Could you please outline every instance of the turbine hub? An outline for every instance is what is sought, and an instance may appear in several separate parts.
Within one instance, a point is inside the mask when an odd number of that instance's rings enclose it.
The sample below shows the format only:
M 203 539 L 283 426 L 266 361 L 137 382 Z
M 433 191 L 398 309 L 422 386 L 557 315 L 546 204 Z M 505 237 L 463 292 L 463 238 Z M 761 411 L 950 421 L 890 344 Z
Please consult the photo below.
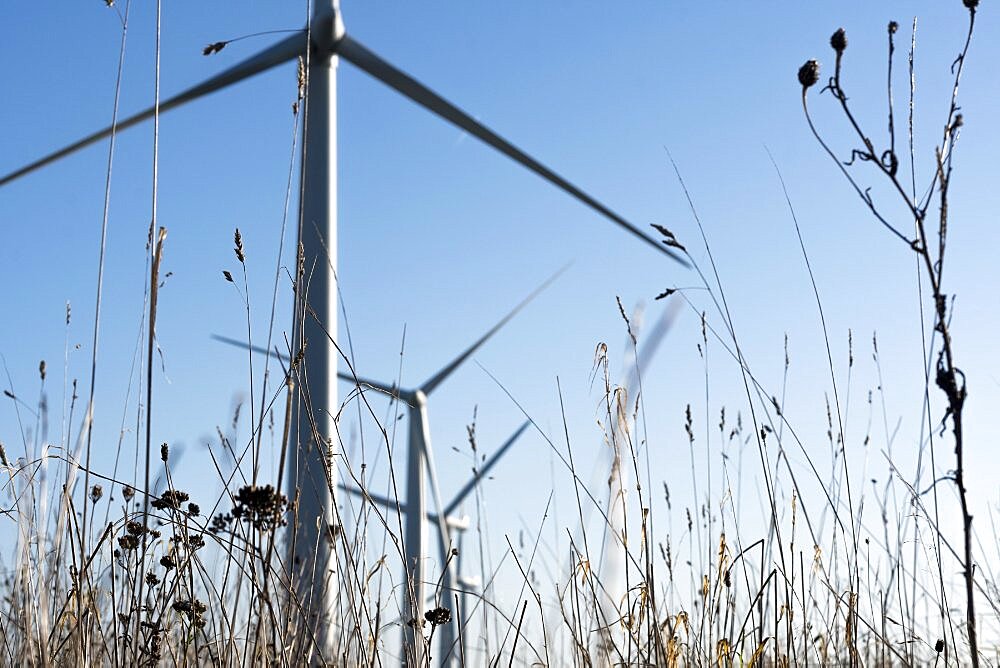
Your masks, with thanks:
M 413 405 L 418 407 L 422 407 L 426 406 L 427 402 L 427 396 L 422 390 L 418 389 L 414 390 L 411 396 L 411 401 Z
M 319 0 L 316 4 L 314 14 L 310 24 L 310 36 L 315 49 L 321 53 L 331 53 L 335 51 L 337 43 L 345 36 L 345 30 L 339 6 L 339 0 Z

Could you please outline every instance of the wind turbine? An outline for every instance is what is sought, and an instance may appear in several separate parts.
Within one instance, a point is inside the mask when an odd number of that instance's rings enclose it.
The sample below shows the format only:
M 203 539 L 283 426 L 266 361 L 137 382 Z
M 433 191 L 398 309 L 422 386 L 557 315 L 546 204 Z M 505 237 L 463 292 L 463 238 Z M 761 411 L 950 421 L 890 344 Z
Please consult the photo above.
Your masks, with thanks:
M 457 592 L 465 596 L 466 590 L 460 568 L 461 552 L 454 562 L 449 562 L 451 546 L 456 543 L 456 534 L 465 532 L 469 527 L 470 521 L 467 515 L 458 516 L 454 514 L 478 485 L 531 425 L 531 420 L 526 420 L 513 433 L 481 466 L 476 468 L 475 473 L 442 509 L 439 505 L 435 513 L 423 512 L 423 518 L 438 529 L 440 558 L 443 564 L 449 564 L 443 575 L 443 590 L 447 592 Z M 339 489 L 393 511 L 397 509 L 409 518 L 411 506 L 397 503 L 392 499 L 340 482 Z M 439 632 L 441 653 L 439 659 L 443 665 L 456 663 L 459 655 L 454 651 L 455 637 L 455 627 L 446 623 Z M 462 618 L 456 621 L 463 629 L 467 624 L 466 611 L 463 605 Z M 433 467 L 433 462 L 427 462 L 429 474 Z
M 442 509 L 436 481 L 431 483 L 436 497 L 436 513 L 421 512 L 419 508 L 411 514 L 413 506 L 400 504 L 386 497 L 342 483 L 338 487 L 344 491 L 391 510 L 397 510 L 407 516 L 407 527 L 414 516 L 435 526 L 438 530 L 438 540 L 441 563 L 446 566 L 443 576 L 442 589 L 446 592 L 458 592 L 464 596 L 465 591 L 459 563 L 450 559 L 452 548 L 456 542 L 456 533 L 467 531 L 470 519 L 466 516 L 457 516 L 453 514 L 481 481 L 531 425 L 531 421 L 525 421 L 518 428 L 482 466 L 477 468 L 475 474 Z M 444 624 L 439 631 L 441 665 L 455 663 L 458 657 L 454 652 L 455 630 L 453 624 Z M 426 463 L 429 476 L 436 480 L 435 464 L 429 459 Z M 463 618 L 455 621 L 464 628 L 467 622 L 463 605 Z M 456 559 L 463 557 L 460 552 Z
M 459 516 L 454 514 L 478 485 L 531 425 L 531 420 L 526 420 L 513 433 L 476 471 L 474 476 L 464 484 L 443 509 L 438 502 L 434 513 L 416 510 L 418 516 L 423 515 L 426 522 L 438 529 L 439 556 L 442 564 L 448 564 L 443 580 L 443 591 L 457 591 L 464 597 L 466 589 L 461 571 L 462 556 L 461 551 L 453 564 L 448 562 L 450 547 L 456 543 L 456 534 L 465 532 L 469 527 L 469 518 L 465 515 Z M 408 501 L 403 503 L 364 489 L 351 486 L 342 482 L 337 486 L 341 490 L 387 509 L 409 516 L 411 506 Z M 446 624 L 439 633 L 442 662 L 455 663 L 458 657 L 454 652 L 455 632 L 452 624 Z M 338 377 L 359 387 L 369 387 L 397 399 L 399 394 L 397 388 L 380 384 L 376 387 L 372 382 L 343 372 L 338 372 Z M 212 335 L 215 340 L 264 354 L 270 353 L 264 347 L 249 345 L 244 341 L 219 335 Z M 436 478 L 433 461 L 426 461 L 428 476 Z M 462 617 L 458 622 L 464 629 L 467 625 L 467 612 L 463 606 Z M 287 356 L 275 351 L 269 351 L 284 361 L 288 360 Z
M 338 598 L 336 576 L 328 580 L 337 519 L 333 493 L 337 484 L 337 471 L 332 464 L 335 446 L 336 426 L 337 319 L 335 278 L 337 253 L 336 68 L 341 57 L 417 103 L 474 136 L 566 192 L 618 226 L 684 266 L 689 264 L 667 247 L 647 236 L 636 226 L 415 79 L 378 56 L 346 33 L 337 0 L 314 0 L 314 13 L 305 31 L 286 38 L 213 77 L 132 116 L 0 177 L 2 187 L 51 163 L 136 124 L 301 56 L 307 62 L 299 236 L 309 289 L 299 280 L 293 325 L 293 354 L 303 356 L 296 372 L 297 394 L 292 422 L 289 475 L 290 495 L 299 497 L 296 544 L 311 548 L 301 555 L 299 600 L 314 626 L 321 656 L 330 652 L 333 620 Z M 419 663 L 419 655 L 410 658 Z
M 442 563 L 447 565 L 444 577 L 445 590 L 450 591 L 457 582 L 456 565 L 450 558 L 451 551 L 449 521 L 451 514 L 474 487 L 476 480 L 467 483 L 447 508 L 442 503 L 429 431 L 427 404 L 430 395 L 506 324 L 566 270 L 565 266 L 544 281 L 472 344 L 418 387 L 408 389 L 339 371 L 337 377 L 361 388 L 371 388 L 403 402 L 409 411 L 408 432 L 406 502 L 398 506 L 406 517 L 403 540 L 404 550 L 403 582 L 407 593 L 405 611 L 412 618 L 404 620 L 413 626 L 407 644 L 414 648 L 422 644 L 421 630 L 428 581 L 425 544 L 425 523 L 430 519 L 437 525 Z M 528 426 L 523 426 L 505 443 L 480 475 L 489 470 Z M 442 647 L 450 649 L 454 641 L 451 624 L 445 624 L 440 635 Z M 427 487 L 426 477 L 430 478 L 430 486 L 436 514 L 428 514 L 425 494 Z M 213 334 L 216 340 L 246 348 L 247 342 Z M 391 509 L 397 509 L 398 502 L 378 497 L 381 504 Z M 256 352 L 269 353 L 258 346 L 248 346 Z M 356 490 L 339 484 L 340 489 Z M 279 354 L 286 362 L 289 357 Z

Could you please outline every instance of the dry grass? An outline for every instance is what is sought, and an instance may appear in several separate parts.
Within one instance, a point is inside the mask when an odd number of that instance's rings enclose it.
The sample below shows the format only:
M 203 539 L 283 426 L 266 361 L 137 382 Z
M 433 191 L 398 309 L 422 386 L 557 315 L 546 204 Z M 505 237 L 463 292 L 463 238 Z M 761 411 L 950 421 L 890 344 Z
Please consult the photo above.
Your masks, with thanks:
M 291 350 L 279 384 L 250 376 L 249 434 L 239 438 L 240 408 L 209 456 L 224 493 L 213 498 L 174 479 L 170 448 L 150 441 L 156 313 L 166 230 L 151 228 L 145 335 L 146 433 L 143 477 L 90 468 L 90 401 L 75 440 L 64 427 L 57 443 L 21 436 L 20 455 L 1 445 L 3 518 L 18 534 L 0 588 L 7 606 L 0 614 L 0 663 L 7 665 L 197 665 L 256 666 L 428 664 L 732 666 L 741 665 L 960 665 L 997 662 L 995 630 L 980 621 L 1000 613 L 1000 586 L 988 568 L 974 568 L 996 537 L 977 534 L 965 501 L 962 449 L 961 425 L 965 380 L 955 365 L 950 320 L 941 274 L 946 243 L 948 186 L 960 119 L 955 101 L 969 41 L 960 58 L 935 176 L 925 195 L 900 183 L 892 104 L 889 108 L 890 145 L 883 154 L 856 124 L 839 79 L 847 37 L 839 30 L 831 41 L 838 63 L 827 88 L 857 132 L 861 146 L 849 155 L 888 178 L 907 204 L 916 225 L 913 239 L 880 210 L 853 170 L 823 143 L 877 219 L 925 262 L 937 344 L 927 349 L 926 408 L 934 385 L 942 389 L 958 456 L 955 473 L 928 485 L 926 470 L 907 477 L 889 456 L 884 485 L 870 483 L 848 464 L 848 444 L 874 439 L 871 422 L 858 428 L 846 420 L 855 360 L 853 337 L 847 361 L 834 360 L 818 286 L 812 281 L 826 342 L 831 397 L 808 414 L 785 414 L 785 386 L 769 387 L 744 356 L 712 252 L 692 199 L 688 196 L 708 262 L 704 269 L 668 229 L 656 225 L 666 245 L 683 253 L 696 268 L 708 306 L 704 312 L 687 289 L 670 287 L 657 297 L 678 302 L 700 317 L 705 401 L 694 395 L 679 419 L 687 442 L 694 496 L 680 506 L 650 464 L 645 412 L 652 402 L 642 392 L 642 333 L 620 304 L 631 361 L 614 370 L 605 344 L 598 345 L 594 362 L 608 462 L 606 485 L 596 487 L 582 474 L 567 426 L 562 440 L 542 435 L 559 465 L 556 475 L 572 489 L 573 522 L 552 527 L 552 497 L 519 540 L 489 536 L 487 498 L 476 470 L 474 546 L 451 542 L 429 584 L 434 599 L 416 610 L 405 604 L 412 582 L 402 581 L 404 502 L 395 491 L 382 503 L 366 462 L 352 462 L 345 442 L 337 440 L 339 477 L 363 490 L 358 500 L 342 495 L 335 523 L 318 536 L 329 544 L 296 547 L 332 555 L 325 574 L 308 571 L 311 561 L 288 558 L 302 529 L 295 485 L 290 498 L 281 492 L 283 466 L 272 481 L 262 472 L 263 434 L 284 414 L 278 438 L 287 444 L 293 407 L 310 399 L 302 369 L 308 350 Z M 403 461 L 394 446 L 399 397 L 381 417 L 360 382 L 336 414 L 351 410 L 377 426 L 368 447 L 380 450 L 390 471 Z M 746 403 L 710 414 L 709 350 L 737 368 Z M 951 545 L 941 529 L 938 487 L 942 482 L 956 485 L 963 522 L 963 545 Z M 4 392 L 20 414 L 47 422 L 45 363 L 39 369 L 39 400 L 32 406 L 10 390 Z M 252 303 L 246 291 L 249 260 L 238 229 L 233 248 L 243 277 L 223 273 L 240 291 L 250 328 Z M 304 593 L 317 576 L 337 591 L 336 610 L 318 610 Z M 827 457 L 799 431 L 818 420 L 827 421 Z M 481 570 L 479 580 L 446 577 L 445 570 L 471 557 Z M 818 66 L 811 60 L 798 73 L 804 92 L 821 79 Z M 473 421 L 468 430 L 470 456 L 477 468 L 483 461 Z M 78 397 L 75 380 L 63 400 L 71 426 Z M 923 228 L 933 200 L 942 212 L 935 232 Z M 756 487 L 761 508 L 744 507 L 744 486 Z M 300 265 L 295 286 L 300 297 L 307 292 L 307 271 Z M 977 2 L 967 1 L 970 41 Z M 878 341 L 870 351 L 880 376 Z M 896 28 L 889 26 L 891 69 Z M 407 635 L 421 646 L 405 653 Z M 881 377 L 868 409 L 884 387 Z M 437 642 L 450 630 L 451 646 Z M 961 569 L 958 582 L 945 574 Z

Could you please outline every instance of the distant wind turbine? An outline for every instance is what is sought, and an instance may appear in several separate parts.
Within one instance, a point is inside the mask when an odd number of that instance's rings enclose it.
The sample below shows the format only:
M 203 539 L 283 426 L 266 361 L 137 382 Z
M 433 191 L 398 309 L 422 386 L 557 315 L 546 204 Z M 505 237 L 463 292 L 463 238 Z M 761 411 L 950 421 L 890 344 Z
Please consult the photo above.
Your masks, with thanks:
M 505 325 L 567 269 L 567 265 L 549 277 L 471 345 L 418 387 L 409 389 L 340 371 L 336 376 L 361 388 L 371 388 L 401 401 L 408 409 L 408 446 L 406 500 L 399 509 L 407 508 L 403 539 L 404 551 L 404 584 L 406 588 L 407 610 L 414 620 L 407 644 L 415 652 L 422 643 L 421 630 L 428 581 L 424 529 L 426 520 L 431 516 L 437 526 L 443 564 L 448 564 L 445 575 L 446 590 L 457 582 L 454 562 L 448 558 L 451 550 L 447 521 L 451 513 L 473 488 L 475 480 L 466 485 L 449 507 L 443 507 L 431 443 L 427 411 L 428 397 Z M 213 334 L 216 340 L 263 353 L 269 352 L 258 346 L 248 346 L 247 342 Z M 445 624 L 440 635 L 442 647 L 450 648 L 454 641 L 450 626 Z M 427 482 L 425 476 L 430 478 L 430 486 L 436 514 L 428 516 L 426 500 Z M 502 455 L 526 428 L 522 427 L 497 455 Z M 386 501 L 391 509 L 396 507 L 396 501 Z M 286 362 L 287 355 L 278 354 Z
M 299 601 L 312 621 L 320 655 L 331 659 L 335 611 L 338 599 L 337 576 L 329 577 L 331 563 L 335 564 L 336 512 L 331 490 L 337 489 L 337 472 L 334 466 L 337 402 L 336 382 L 338 355 L 334 341 L 337 335 L 336 273 L 337 253 L 336 72 L 339 56 L 417 103 L 489 145 L 583 203 L 624 230 L 686 267 L 688 263 L 666 246 L 647 236 L 635 225 L 409 75 L 384 60 L 346 33 L 337 0 L 315 0 L 313 17 L 305 30 L 285 39 L 213 77 L 151 107 L 0 177 L 0 187 L 129 127 L 301 56 L 307 62 L 299 236 L 309 288 L 297 291 L 292 341 L 294 354 L 305 353 L 296 371 L 297 395 L 290 439 L 289 488 L 298 499 L 297 545 L 313 546 L 309 554 L 291 555 L 300 559 Z M 405 657 L 420 665 L 421 656 Z

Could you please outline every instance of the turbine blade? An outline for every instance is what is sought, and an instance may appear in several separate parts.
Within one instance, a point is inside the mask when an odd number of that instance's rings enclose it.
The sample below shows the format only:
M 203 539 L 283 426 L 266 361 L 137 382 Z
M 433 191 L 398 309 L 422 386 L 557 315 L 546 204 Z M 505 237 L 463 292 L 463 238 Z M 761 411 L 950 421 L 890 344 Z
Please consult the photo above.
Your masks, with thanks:
M 401 398 L 409 404 L 412 396 L 412 391 L 404 390 L 391 385 L 386 385 L 377 381 L 344 372 L 338 372 L 337 377 L 341 380 L 386 394 L 394 398 Z M 269 354 L 267 350 L 261 346 L 248 344 L 244 341 L 212 333 L 211 338 L 224 343 L 246 350 L 261 354 Z M 289 358 L 286 354 L 270 350 L 270 354 L 274 355 L 281 361 L 287 363 Z
M 339 55 L 370 75 L 396 90 L 413 101 L 462 129 L 540 176 L 572 196 L 614 223 L 684 266 L 689 267 L 688 262 L 665 246 L 647 236 L 637 227 L 576 186 L 530 156 L 415 79 L 386 61 L 349 36 L 345 34 L 335 48 Z
M 354 496 L 365 498 L 375 504 L 386 508 L 392 511 L 397 510 L 397 504 L 389 498 L 366 491 L 360 489 L 341 482 L 342 483 L 338 483 L 338 488 Z M 427 513 L 427 521 L 436 523 L 438 520 L 438 515 Z M 400 513 L 405 514 L 409 511 L 406 504 L 401 502 L 399 506 Z M 455 521 L 459 521 L 463 518 L 459 518 Z
M 394 511 L 396 510 L 397 506 L 396 502 L 388 498 L 341 482 L 342 483 L 338 483 L 338 488 L 354 496 L 363 498 L 375 504 Z M 405 503 L 400 503 L 399 508 L 400 512 L 405 514 L 407 511 L 407 507 Z
M 158 112 L 162 113 L 276 66 L 305 53 L 306 47 L 306 38 L 303 32 L 292 35 L 255 55 L 248 58 L 223 72 L 160 103 Z M 156 111 L 155 107 L 150 107 L 111 126 L 87 136 L 80 140 L 33 162 L 0 178 L 0 187 L 92 144 L 110 136 L 114 132 L 126 129 L 152 117 Z
M 489 472 L 531 424 L 530 420 L 526 420 L 514 433 L 499 449 L 496 453 L 489 457 L 477 475 L 465 484 L 441 513 L 446 517 L 450 516 L 464 500 L 469 493 L 473 490 L 480 480 L 484 478 Z
M 287 354 L 281 353 L 275 350 L 270 351 L 261 346 L 251 345 L 244 341 L 216 334 L 211 334 L 211 338 L 217 341 L 245 350 L 249 350 L 255 353 L 262 354 L 268 354 L 276 356 L 281 362 L 288 363 L 288 358 Z
M 438 386 L 445 380 L 522 309 L 559 277 L 563 273 L 568 269 L 569 265 L 565 265 L 547 279 L 518 304 L 505 316 L 475 342 L 436 374 L 422 384 L 419 389 L 429 396 L 434 390 Z
M 401 398 L 407 403 L 411 403 L 412 399 L 412 391 L 402 389 L 393 385 L 387 385 L 364 377 L 358 376 L 345 372 L 338 372 L 338 378 L 351 384 L 372 389 L 394 398 Z
M 677 300 L 668 307 L 654 325 L 637 351 L 634 365 L 629 371 L 626 386 L 629 400 L 633 401 L 640 373 L 644 374 L 646 369 L 655 355 L 660 344 L 672 327 L 674 322 L 678 316 L 683 302 Z

